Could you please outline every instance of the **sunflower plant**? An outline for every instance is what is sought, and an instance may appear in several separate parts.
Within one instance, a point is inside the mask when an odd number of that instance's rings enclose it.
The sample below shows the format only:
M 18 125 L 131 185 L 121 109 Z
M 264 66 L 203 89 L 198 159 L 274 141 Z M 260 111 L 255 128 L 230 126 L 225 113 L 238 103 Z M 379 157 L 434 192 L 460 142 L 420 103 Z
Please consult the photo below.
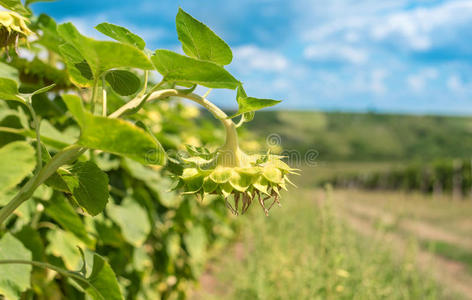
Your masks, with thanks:
M 47 15 L 33 16 L 28 5 L 37 1 L 0 0 L 5 10 L 0 12 L 0 100 L 0 128 L 0 295 L 7 299 L 83 299 L 84 293 L 93 299 L 167 299 L 185 296 L 186 285 L 199 276 L 207 249 L 231 236 L 231 226 L 226 217 L 227 207 L 235 214 L 245 213 L 253 202 L 258 202 L 266 215 L 273 204 L 279 204 L 280 192 L 290 184 L 289 175 L 297 173 L 279 156 L 271 153 L 245 154 L 239 146 L 238 128 L 253 119 L 257 110 L 277 104 L 278 100 L 248 97 L 242 83 L 225 69 L 233 57 L 230 47 L 208 27 L 180 8 L 176 17 L 177 36 L 182 45 L 183 54 L 164 49 L 150 50 L 142 38 L 123 27 L 108 23 L 98 24 L 95 29 L 113 40 L 101 41 L 84 36 L 72 23 L 58 24 Z M 193 101 L 209 111 L 222 125 L 224 139 L 212 134 L 200 135 L 196 115 L 180 103 L 180 99 Z M 229 116 L 208 99 L 212 89 L 235 89 L 238 110 Z M 219 132 L 213 125 L 205 124 L 205 132 Z M 209 90 L 201 96 L 195 92 L 198 85 Z M 211 151 L 205 145 L 221 143 Z M 20 57 L 23 48 L 29 57 Z M 196 197 L 203 202 L 191 201 Z

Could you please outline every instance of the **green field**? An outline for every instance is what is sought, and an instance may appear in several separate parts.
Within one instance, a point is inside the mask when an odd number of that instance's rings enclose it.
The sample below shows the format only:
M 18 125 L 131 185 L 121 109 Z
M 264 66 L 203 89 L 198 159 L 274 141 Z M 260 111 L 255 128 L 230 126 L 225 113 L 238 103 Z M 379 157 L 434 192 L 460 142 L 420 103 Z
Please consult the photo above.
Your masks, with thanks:
M 300 112 L 288 112 L 281 111 L 259 113 L 259 120 L 250 123 L 253 129 L 268 136 L 272 131 L 280 135 L 283 149 L 308 150 L 311 142 L 321 151 L 318 161 L 311 165 L 301 164 L 302 175 L 294 180 L 300 188 L 285 194 L 282 208 L 274 208 L 267 219 L 261 214 L 258 207 L 253 207 L 250 215 L 238 219 L 242 229 L 236 242 L 216 257 L 208 266 L 198 285 L 192 290 L 194 299 L 466 299 L 472 298 L 472 222 L 472 201 L 468 196 L 458 200 L 447 194 L 425 195 L 400 191 L 365 191 L 316 188 L 320 181 L 346 174 L 381 172 L 405 167 L 412 161 L 460 157 L 465 158 L 471 153 L 472 147 L 464 137 L 471 131 L 471 120 L 461 117 L 410 116 Z M 461 147 L 452 146 L 461 140 Z
M 454 206 L 451 212 L 443 209 L 451 205 L 441 200 L 428 210 L 425 197 L 390 193 L 386 199 L 370 193 L 354 191 L 329 191 L 305 189 L 284 197 L 283 208 L 273 210 L 268 219 L 255 210 L 253 215 L 241 219 L 242 231 L 239 240 L 210 264 L 205 275 L 200 279 L 200 286 L 195 289 L 192 299 L 466 299 L 472 295 L 469 286 L 472 273 L 468 274 L 467 256 L 448 257 L 441 254 L 439 247 L 425 245 L 424 241 L 432 238 L 404 224 L 398 219 L 404 217 L 424 226 L 429 226 L 447 232 L 448 228 L 441 219 L 453 214 L 456 221 L 467 222 L 472 207 Z M 422 213 L 405 215 L 413 207 Z M 461 237 L 461 231 L 450 233 L 454 237 Z M 372 205 L 374 198 L 380 200 L 376 206 Z M 396 209 L 390 208 L 399 203 Z

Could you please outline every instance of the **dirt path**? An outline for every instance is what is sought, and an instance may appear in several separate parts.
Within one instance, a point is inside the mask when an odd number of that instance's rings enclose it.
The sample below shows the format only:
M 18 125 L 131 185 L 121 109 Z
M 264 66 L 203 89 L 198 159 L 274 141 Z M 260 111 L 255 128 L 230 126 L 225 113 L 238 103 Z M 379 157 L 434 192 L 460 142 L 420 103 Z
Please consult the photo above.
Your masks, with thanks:
M 194 300 L 207 300 L 207 297 L 210 295 L 214 297 L 214 299 L 225 299 L 228 294 L 231 287 L 227 285 L 216 277 L 217 272 L 218 274 L 218 269 L 222 265 L 217 261 L 208 264 L 206 269 L 202 275 L 199 279 L 199 284 L 198 288 L 191 290 L 193 291 L 191 295 L 189 295 L 189 299 Z M 247 251 L 243 243 L 239 241 L 233 244 L 225 253 L 229 256 L 238 261 L 243 261 L 245 257 Z
M 337 210 L 339 216 L 345 220 L 352 229 L 365 236 L 373 237 L 381 235 L 381 238 L 386 240 L 393 247 L 395 252 L 401 253 L 405 253 L 408 246 L 408 241 L 399 234 L 388 232 L 381 232 L 375 228 L 375 222 L 380 219 L 385 223 L 395 222 L 393 215 L 386 213 L 375 208 L 366 206 L 358 202 L 342 202 L 345 207 Z M 424 250 L 418 249 L 417 257 L 418 266 L 426 272 L 432 272 L 433 276 L 451 290 L 459 293 L 472 300 L 472 277 L 467 271 L 464 265 L 458 262 L 441 257 Z M 400 226 L 421 238 L 428 238 L 438 240 L 442 240 L 460 245 L 468 248 L 471 247 L 470 241 L 463 241 L 458 237 L 445 232 L 440 229 L 425 223 L 414 221 L 400 221 Z
M 424 240 L 428 240 L 441 241 L 456 245 L 466 249 L 472 250 L 472 237 L 468 238 L 443 229 L 438 227 L 421 221 L 411 220 L 396 217 L 394 214 L 388 213 L 380 209 L 357 202 L 352 202 L 345 201 L 345 207 L 352 213 L 359 216 L 381 221 L 382 224 L 390 225 L 394 225 L 403 230 L 414 235 L 414 236 Z
M 472 241 L 461 236 L 420 220 L 412 220 L 399 218 L 394 214 L 366 203 L 362 203 L 361 199 L 344 199 L 347 194 L 334 192 L 332 197 L 335 211 L 339 218 L 348 224 L 348 226 L 361 235 L 371 238 L 379 238 L 391 247 L 393 252 L 402 258 L 411 250 L 409 241 L 403 232 L 407 232 L 420 239 L 439 240 L 463 247 L 465 249 L 472 249 Z M 434 254 L 425 250 L 417 249 L 415 258 L 418 268 L 432 275 L 443 286 L 451 292 L 461 294 L 468 299 L 472 299 L 472 277 L 463 264 Z M 219 269 L 225 265 L 215 260 L 209 264 L 207 269 L 201 277 L 198 288 L 194 289 L 190 299 L 194 300 L 225 299 L 230 292 L 232 284 L 223 282 L 217 276 Z M 224 254 L 240 261 L 244 260 L 247 250 L 241 242 L 237 242 L 227 250 Z M 325 193 L 319 190 L 308 190 L 308 197 L 316 201 L 323 201 Z M 379 222 L 383 224 L 395 226 L 396 229 L 401 229 L 401 234 L 391 231 L 379 230 Z M 454 299 L 452 295 L 449 299 Z

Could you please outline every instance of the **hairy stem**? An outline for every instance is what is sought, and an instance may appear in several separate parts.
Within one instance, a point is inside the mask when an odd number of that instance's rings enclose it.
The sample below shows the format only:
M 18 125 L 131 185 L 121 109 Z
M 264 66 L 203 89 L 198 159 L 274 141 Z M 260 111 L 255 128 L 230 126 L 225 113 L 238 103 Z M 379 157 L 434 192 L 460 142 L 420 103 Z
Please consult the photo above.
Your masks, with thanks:
M 5 206 L 0 209 L 0 226 L 20 205 L 31 197 L 38 186 L 45 182 L 49 177 L 55 173 L 58 168 L 78 158 L 78 157 L 87 149 L 77 145 L 71 145 L 57 153 L 43 168 L 24 185 L 13 199 Z
M 143 101 L 148 102 L 155 100 L 161 100 L 171 96 L 183 98 L 190 100 L 199 104 L 209 111 L 212 115 L 222 123 L 226 131 L 226 138 L 225 145 L 220 149 L 225 152 L 225 160 L 224 165 L 231 166 L 240 166 L 241 164 L 236 126 L 232 120 L 228 118 L 227 114 L 214 104 L 204 97 L 198 95 L 193 93 L 187 93 L 174 89 L 163 89 L 144 96 L 135 98 L 121 107 L 110 115 L 111 118 L 117 118 L 126 112 L 140 107 L 143 103 Z
M 139 94 L 136 96 L 140 97 L 143 96 L 146 92 L 148 83 L 149 71 L 147 70 L 145 71 L 144 72 L 144 83 L 143 88 Z
M 105 88 L 105 80 L 103 77 L 102 82 L 102 116 L 107 116 L 107 92 Z
M 38 117 L 35 112 L 30 99 L 30 100 L 26 102 L 26 105 L 31 114 L 33 120 L 34 130 L 35 128 L 36 147 L 37 161 L 36 172 L 40 171 L 42 167 L 42 151 L 41 147 L 40 126 L 40 121 Z
M 91 98 L 91 109 L 90 109 L 92 114 L 96 113 L 95 112 L 96 104 L 97 100 L 96 100 L 98 92 L 99 84 L 99 79 L 95 79 L 93 83 L 92 93 Z
M 234 166 L 242 166 L 243 163 L 241 155 L 241 151 L 239 148 L 237 130 L 236 131 L 237 126 L 223 111 L 214 104 L 205 98 L 193 93 L 187 94 L 182 93 L 178 93 L 177 96 L 183 98 L 193 101 L 201 105 L 209 111 L 216 119 L 220 120 L 225 128 L 226 132 L 226 140 L 224 145 L 220 149 L 220 162 L 222 165 L 231 167 Z

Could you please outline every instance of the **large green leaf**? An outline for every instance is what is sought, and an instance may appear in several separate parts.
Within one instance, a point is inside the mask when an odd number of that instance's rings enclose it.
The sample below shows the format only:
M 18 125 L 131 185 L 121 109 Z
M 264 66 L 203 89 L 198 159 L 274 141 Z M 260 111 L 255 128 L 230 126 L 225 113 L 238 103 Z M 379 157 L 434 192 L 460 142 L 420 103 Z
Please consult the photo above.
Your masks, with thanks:
M 5 100 L 13 100 L 18 101 L 23 103 L 25 102 L 23 98 L 19 96 L 18 87 L 18 85 L 16 81 L 10 78 L 0 78 L 0 99 Z
M 23 141 L 17 141 L 8 144 L 1 148 L 0 149 L 0 191 L 4 191 L 14 187 L 19 183 L 34 170 L 36 164 L 35 155 L 35 151 L 31 145 Z
M 89 236 L 81 219 L 77 214 L 73 207 L 69 203 L 62 195 L 58 194 L 49 199 L 51 200 L 47 202 L 45 213 L 49 216 L 62 226 L 64 229 L 69 231 L 86 243 L 88 246 L 93 247 L 94 241 Z
M 41 237 L 40 231 L 37 230 L 37 228 L 34 228 L 29 225 L 26 225 L 21 228 L 21 230 L 15 233 L 15 237 L 22 242 L 25 247 L 31 251 L 32 255 L 32 259 L 38 261 L 44 260 L 44 248 L 43 241 Z
M 84 110 L 80 98 L 74 95 L 63 95 L 63 98 L 69 109 L 81 127 L 81 134 L 78 143 L 86 147 L 100 150 L 128 157 L 144 164 L 154 164 L 161 165 L 165 163 L 166 157 L 164 150 L 160 144 L 144 130 L 124 120 L 95 116 Z
M 140 79 L 133 73 L 129 71 L 125 70 L 112 70 L 107 72 L 105 76 L 106 80 L 117 94 L 124 96 L 128 96 L 133 94 L 137 92 L 141 86 Z
M 45 14 L 41 14 L 38 18 L 37 24 L 42 33 L 37 42 L 45 47 L 49 50 L 59 54 L 59 46 L 64 42 L 57 32 L 57 25 L 54 19 L 49 16 Z
M 151 58 L 156 68 L 163 76 L 164 80 L 183 83 L 186 84 L 199 84 L 211 88 L 223 88 L 236 89 L 240 84 L 240 82 L 234 78 L 231 74 L 222 67 L 214 63 L 184 56 L 168 50 L 156 50 L 154 54 Z
M 91 85 L 93 78 L 92 70 L 87 62 L 80 52 L 70 44 L 66 43 L 64 44 L 60 44 L 58 48 L 61 55 L 67 67 L 68 72 L 70 76 L 70 80 L 75 84 L 79 86 L 84 86 Z
M 81 265 L 82 257 L 79 248 L 83 248 L 85 246 L 83 242 L 73 234 L 70 232 L 55 228 L 47 232 L 46 236 L 49 243 L 45 250 L 46 254 L 50 254 L 62 259 L 67 269 L 77 270 Z
M 261 99 L 252 97 L 247 97 L 247 96 L 242 86 L 238 86 L 237 99 L 239 109 L 231 118 L 235 117 L 242 114 L 246 114 L 252 112 L 268 107 L 273 106 L 281 102 L 280 100 L 265 99 Z M 250 120 L 250 116 L 246 118 Z
M 183 10 L 179 8 L 176 18 L 176 22 L 178 37 L 182 44 L 182 48 L 187 55 L 204 60 L 211 61 L 220 65 L 228 65 L 232 60 L 232 53 L 230 47 L 207 26 L 194 18 Z
M 26 0 L 25 3 L 26 7 L 27 6 L 33 3 L 40 2 L 53 2 L 57 0 Z
M 66 23 L 58 26 L 57 29 L 59 34 L 64 40 L 75 48 L 84 58 L 90 67 L 95 78 L 97 78 L 104 72 L 114 68 L 125 67 L 130 67 L 148 70 L 153 69 L 152 64 L 144 52 L 130 45 L 111 41 L 98 41 L 81 35 L 77 29 L 70 23 Z
M 68 132 L 62 131 L 62 132 L 55 128 L 51 123 L 44 119 L 41 122 L 40 131 L 41 129 L 41 140 L 45 139 L 44 140 L 44 143 L 48 144 L 51 141 L 57 142 L 58 144 L 69 145 L 74 143 L 77 139 L 78 135 L 74 134 L 77 132 Z
M 97 254 L 94 254 L 93 259 L 93 264 L 92 271 L 89 277 L 86 278 L 87 284 L 81 280 L 74 279 L 85 291 L 93 300 L 124 300 L 120 290 L 116 276 L 114 272 L 106 260 L 102 257 Z
M 125 198 L 121 204 L 122 205 L 116 205 L 110 204 L 106 211 L 110 217 L 121 229 L 123 235 L 126 240 L 136 247 L 142 246 L 150 232 L 151 226 L 145 209 L 140 206 L 136 201 L 130 198 Z
M 144 166 L 134 161 L 127 159 L 123 160 L 123 167 L 126 168 L 130 175 L 137 179 L 142 180 L 147 186 L 155 195 L 159 200 L 160 203 L 166 207 L 171 208 L 177 208 L 183 200 L 182 197 L 173 191 L 171 191 L 172 181 L 168 177 L 162 176 L 155 170 L 149 167 Z
M 100 24 L 95 27 L 98 31 L 118 41 L 132 45 L 142 50 L 145 48 L 145 43 L 143 39 L 137 35 L 128 30 L 127 28 L 120 26 L 104 22 Z
M 32 13 L 26 8 L 23 5 L 20 0 L 0 0 L 0 5 L 8 9 L 16 12 L 23 15 L 28 16 Z
M 90 214 L 94 216 L 100 213 L 104 210 L 109 198 L 108 185 L 108 176 L 94 163 L 90 161 L 78 162 L 70 169 L 70 174 L 66 175 L 62 175 L 63 180 L 64 180 L 80 206 Z
M 9 65 L 2 62 L 0 62 L 0 78 L 7 78 L 13 80 L 18 83 L 19 83 L 19 74 L 17 69 L 12 67 Z
M 28 289 L 30 286 L 30 274 L 32 270 L 32 266 L 28 265 L 4 264 L 0 264 L 0 295 L 4 295 L 7 300 L 11 300 L 20 299 L 21 293 Z M 9 260 L 13 259 L 26 260 L 31 260 L 32 258 L 31 252 L 23 246 L 24 245 L 8 232 L 0 239 L 0 260 Z

